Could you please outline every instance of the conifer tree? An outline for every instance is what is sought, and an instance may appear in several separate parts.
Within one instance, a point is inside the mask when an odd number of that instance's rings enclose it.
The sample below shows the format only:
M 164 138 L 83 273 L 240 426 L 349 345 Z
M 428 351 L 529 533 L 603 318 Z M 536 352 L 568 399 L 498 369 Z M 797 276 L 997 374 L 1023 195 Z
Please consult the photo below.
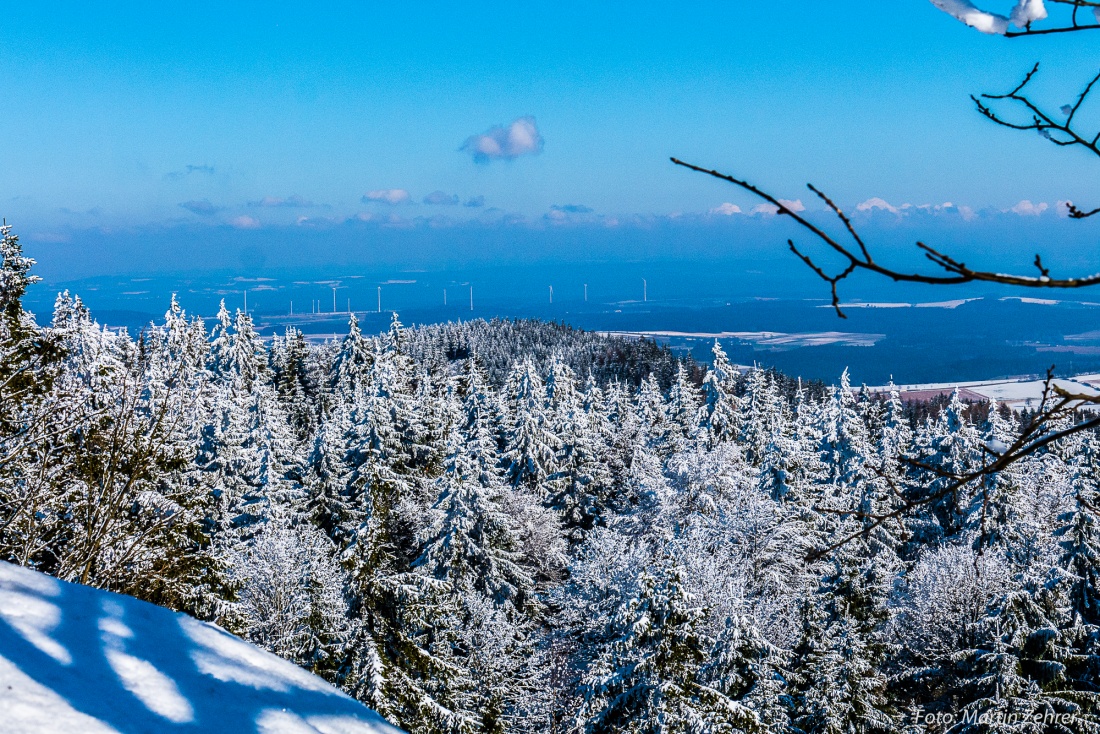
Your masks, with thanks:
M 704 405 L 705 415 L 703 422 L 711 442 L 732 440 L 741 432 L 739 402 L 734 389 L 736 374 L 717 338 L 712 349 L 712 364 L 703 381 Z
M 702 730 L 712 712 L 700 698 L 699 675 L 713 644 L 702 631 L 703 610 L 697 608 L 684 588 L 679 572 L 674 567 L 657 576 L 644 572 L 639 580 L 636 596 L 627 600 L 609 622 L 608 643 L 582 677 L 582 702 L 576 716 L 576 728 L 589 734 L 604 732 L 673 732 Z

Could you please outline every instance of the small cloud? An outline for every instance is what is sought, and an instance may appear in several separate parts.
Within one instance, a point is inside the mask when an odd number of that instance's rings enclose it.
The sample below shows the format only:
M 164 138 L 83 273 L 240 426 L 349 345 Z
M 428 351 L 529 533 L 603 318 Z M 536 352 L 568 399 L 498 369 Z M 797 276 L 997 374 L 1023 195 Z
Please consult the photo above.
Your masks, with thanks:
M 710 214 L 729 216 L 743 213 L 740 207 L 732 203 L 727 202 L 709 210 Z
M 1058 216 L 1063 217 L 1070 217 L 1070 210 L 1069 208 L 1072 202 L 1067 200 L 1059 200 L 1055 206 L 1055 211 Z
M 576 204 L 565 204 L 563 205 L 552 205 L 550 208 L 552 212 L 556 212 L 568 214 L 584 214 L 593 212 L 593 209 L 584 205 Z
M 856 211 L 863 212 L 870 212 L 876 210 L 880 210 L 887 211 L 894 214 L 898 214 L 900 209 L 890 204 L 883 199 L 878 197 L 874 197 L 862 202 L 856 206 Z
M 479 196 L 473 197 L 467 200 L 463 205 L 463 206 L 471 208 L 477 208 L 485 206 L 485 197 L 480 195 Z
M 765 203 L 754 206 L 750 211 L 750 214 L 757 214 L 774 215 L 779 212 L 779 207 L 769 203 Z M 805 211 L 805 207 L 800 200 L 796 200 L 778 199 L 779 203 L 788 210 L 795 213 Z
M 1024 200 L 1020 201 L 1009 210 L 1012 212 L 1022 216 L 1037 216 L 1041 214 L 1049 208 L 1048 204 L 1044 202 L 1034 204 L 1029 200 Z
M 215 173 L 215 167 L 208 165 L 187 165 L 180 170 L 169 172 L 164 177 L 169 180 L 177 181 L 190 176 L 193 174 L 212 175 Z
M 267 196 L 257 201 L 249 202 L 249 206 L 258 207 L 281 208 L 311 208 L 319 206 L 311 201 L 296 195 L 292 195 L 284 198 Z
M 411 200 L 408 191 L 401 189 L 383 189 L 369 191 L 361 198 L 364 203 L 376 202 L 394 205 L 407 203 Z
M 511 160 L 523 155 L 537 154 L 542 151 L 544 142 L 533 116 L 523 116 L 506 126 L 494 126 L 482 134 L 469 137 L 460 149 L 471 154 L 477 163 L 487 163 L 493 160 Z
M 242 215 L 231 220 L 230 223 L 234 228 L 243 229 L 256 229 L 261 226 L 258 220 L 250 216 Z
M 201 200 L 193 200 L 180 203 L 179 206 L 199 216 L 211 216 L 222 210 L 221 208 L 214 205 L 206 198 Z
M 438 190 L 429 194 L 422 199 L 424 204 L 433 205 L 457 205 L 459 202 L 459 196 L 448 194 L 440 190 Z

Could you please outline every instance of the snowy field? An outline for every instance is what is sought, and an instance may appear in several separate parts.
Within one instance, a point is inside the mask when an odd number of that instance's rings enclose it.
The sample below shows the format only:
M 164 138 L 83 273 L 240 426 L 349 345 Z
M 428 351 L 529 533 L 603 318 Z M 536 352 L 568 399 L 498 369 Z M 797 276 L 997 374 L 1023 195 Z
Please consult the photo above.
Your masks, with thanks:
M 317 677 L 210 624 L 135 599 L 61 581 L 26 569 L 0 562 L 0 730 L 6 734 L 105 734 L 113 732 L 209 732 L 275 734 L 380 734 L 399 731 L 373 712 Z
M 1041 400 L 1045 384 L 1043 379 L 1026 379 L 1020 380 L 953 382 L 897 385 L 903 401 L 926 399 L 942 394 L 949 394 L 958 388 L 963 399 L 974 399 L 995 400 L 1015 411 L 1037 408 Z M 1066 378 L 1056 378 L 1052 383 L 1064 391 L 1077 395 L 1100 396 L 1100 374 L 1093 373 Z M 892 388 L 888 385 L 867 388 L 873 392 L 885 392 Z

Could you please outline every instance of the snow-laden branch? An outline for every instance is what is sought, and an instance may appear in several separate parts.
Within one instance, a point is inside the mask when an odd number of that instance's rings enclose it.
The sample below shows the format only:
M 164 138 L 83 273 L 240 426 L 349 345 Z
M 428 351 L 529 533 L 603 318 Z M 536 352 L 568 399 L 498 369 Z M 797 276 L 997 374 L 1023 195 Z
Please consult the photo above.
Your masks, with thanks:
M 1057 33 L 1100 28 L 1100 0 L 1048 0 L 1053 4 L 1069 10 L 1068 15 L 1064 12 L 1053 27 L 1033 28 L 1034 23 L 1048 19 L 1047 0 L 1016 0 L 1015 5 L 1007 8 L 1007 15 L 980 8 L 969 0 L 930 0 L 935 7 L 982 33 L 1012 37 Z M 1089 11 L 1082 17 L 1081 10 Z

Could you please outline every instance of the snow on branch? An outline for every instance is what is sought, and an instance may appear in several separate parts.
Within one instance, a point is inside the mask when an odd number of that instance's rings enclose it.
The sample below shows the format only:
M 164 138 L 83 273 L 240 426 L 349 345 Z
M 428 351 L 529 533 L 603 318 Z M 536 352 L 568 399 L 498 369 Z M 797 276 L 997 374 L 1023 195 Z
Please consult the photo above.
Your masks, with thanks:
M 1034 23 L 1048 19 L 1047 0 L 1017 0 L 1007 15 L 982 9 L 969 0 L 930 0 L 935 7 L 971 27 L 983 33 L 1011 37 L 1067 32 L 1100 28 L 1100 0 L 1049 0 L 1052 4 L 1064 7 L 1069 13 L 1062 13 L 1056 25 L 1044 28 L 1033 28 Z

